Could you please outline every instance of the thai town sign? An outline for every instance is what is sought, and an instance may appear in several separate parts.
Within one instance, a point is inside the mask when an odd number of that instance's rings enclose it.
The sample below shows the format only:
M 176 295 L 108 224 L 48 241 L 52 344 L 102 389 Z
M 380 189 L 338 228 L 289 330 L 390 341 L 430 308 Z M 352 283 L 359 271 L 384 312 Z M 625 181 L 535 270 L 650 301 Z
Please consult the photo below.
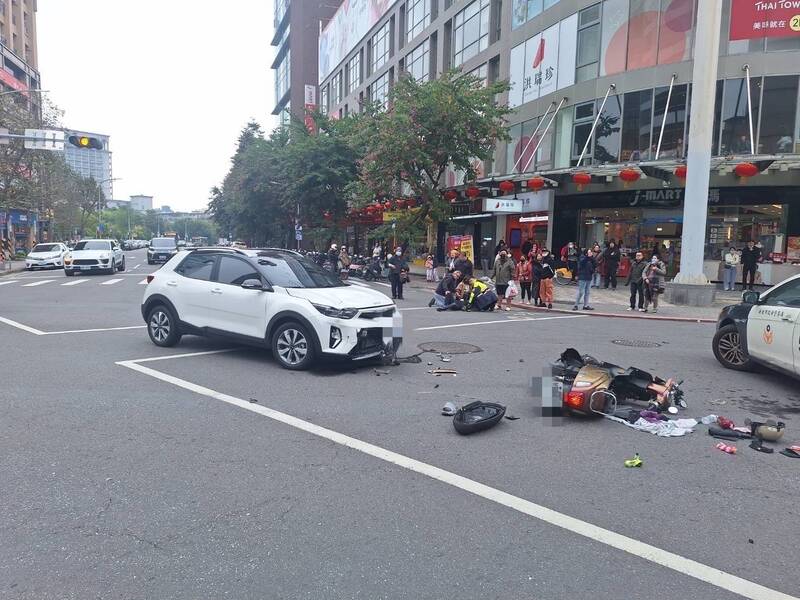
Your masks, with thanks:
M 800 0 L 732 0 L 730 34 L 730 40 L 741 40 L 768 37 L 777 37 L 800 36 Z

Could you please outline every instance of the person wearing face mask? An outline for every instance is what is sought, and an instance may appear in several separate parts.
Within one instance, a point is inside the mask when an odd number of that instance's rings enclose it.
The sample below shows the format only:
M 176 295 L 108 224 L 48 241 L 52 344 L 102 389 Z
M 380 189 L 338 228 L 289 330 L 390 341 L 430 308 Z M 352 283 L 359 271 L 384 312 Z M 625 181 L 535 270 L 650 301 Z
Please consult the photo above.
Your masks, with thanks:
M 553 256 L 545 247 L 537 258 L 541 265 L 541 276 L 539 284 L 540 305 L 552 310 L 552 304 L 554 296 L 553 289 L 553 279 L 555 275 L 555 261 Z
M 748 287 L 753 290 L 756 273 L 758 269 L 758 262 L 762 259 L 761 250 L 756 247 L 755 241 L 749 240 L 747 243 L 747 247 L 742 250 L 741 255 L 741 263 L 743 268 L 742 287 L 743 292 Z M 748 277 L 749 279 L 749 287 L 748 284 Z
M 403 255 L 402 249 L 398 247 L 393 255 L 388 261 L 388 265 L 390 270 L 389 277 L 393 299 L 403 299 L 403 287 L 409 268 L 408 264 Z
M 631 311 L 636 310 L 637 304 L 637 295 L 638 297 L 638 310 L 645 313 L 644 303 L 643 274 L 648 265 L 642 252 L 638 251 L 635 255 L 635 259 L 631 264 L 630 271 L 626 283 L 630 288 L 630 306 L 627 310 Z
M 561 258 L 564 263 L 566 263 L 567 267 L 571 273 L 571 281 L 575 281 L 577 277 L 577 271 L 579 255 L 579 250 L 574 242 L 570 242 L 562 248 L 561 254 Z
M 521 301 L 524 305 L 527 299 L 527 304 L 531 305 L 532 301 L 531 288 L 532 290 L 532 266 L 524 253 L 520 256 L 520 261 L 517 263 L 515 273 L 515 279 L 519 282 L 520 286 Z
M 664 288 L 663 279 L 666 275 L 666 268 L 664 264 L 658 256 L 654 255 L 644 272 L 645 298 L 645 313 L 652 305 L 652 313 L 658 313 L 658 299 Z
M 504 311 L 510 311 L 511 298 L 504 298 L 510 282 L 514 279 L 515 270 L 513 260 L 509 258 L 506 250 L 501 250 L 497 261 L 494 266 L 493 277 L 501 306 L 504 299 L 506 303 Z

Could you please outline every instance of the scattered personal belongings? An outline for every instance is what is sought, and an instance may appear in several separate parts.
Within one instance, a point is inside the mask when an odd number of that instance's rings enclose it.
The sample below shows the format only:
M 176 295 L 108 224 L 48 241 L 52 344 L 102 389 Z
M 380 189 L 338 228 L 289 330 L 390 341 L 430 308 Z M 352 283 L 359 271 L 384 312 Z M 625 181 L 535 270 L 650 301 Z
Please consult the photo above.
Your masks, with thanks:
M 765 423 L 752 421 L 749 418 L 745 420 L 745 424 L 749 427 L 752 436 L 765 441 L 775 442 L 782 438 L 785 427 L 785 423 L 781 422 L 776 422 L 772 420 L 767 420 Z
M 439 354 L 438 356 L 442 362 L 451 362 L 452 358 L 451 356 L 442 354 Z
M 774 449 L 767 447 L 763 445 L 762 440 L 758 439 L 753 439 L 751 442 L 749 447 L 757 451 L 764 453 L 770 454 L 774 453 Z
M 427 372 L 436 376 L 443 375 L 457 375 L 458 372 L 454 369 L 446 368 L 436 368 Z
M 790 447 L 786 448 L 779 453 L 792 458 L 800 458 L 800 446 L 795 445 Z
M 714 446 L 715 448 L 728 454 L 736 454 L 738 449 L 734 446 L 731 446 L 720 442 Z
M 671 420 L 650 422 L 640 417 L 636 421 L 632 422 L 612 415 L 606 415 L 607 419 L 623 424 L 633 429 L 641 431 L 645 431 L 660 437 L 680 437 L 692 432 L 697 423 L 694 419 Z
M 458 409 L 453 402 L 448 401 L 442 408 L 442 415 L 447 416 L 451 416 L 455 415 Z
M 376 376 L 387 375 L 389 375 L 391 371 L 385 370 L 374 369 L 374 372 Z
M 624 461 L 624 466 L 627 468 L 631 468 L 642 467 L 643 462 L 637 452 L 632 459 L 628 459 Z
M 249 400 L 250 403 L 258 403 L 258 400 L 254 398 L 250 397 Z
M 503 417 L 505 413 L 506 407 L 499 404 L 479 401 L 475 401 L 457 410 L 453 418 L 453 425 L 456 431 L 462 435 L 467 435 L 488 429 L 496 425 Z
M 749 433 L 745 433 L 735 430 L 723 429 L 717 426 L 711 425 L 708 430 L 709 435 L 718 439 L 732 440 L 749 439 L 752 437 Z
M 735 425 L 733 421 L 721 416 L 716 419 L 718 424 L 722 429 L 726 429 L 730 430 L 734 429 Z
M 505 417 L 505 419 L 512 420 L 519 420 L 520 418 L 520 417 L 513 415 L 506 414 Z
M 724 399 L 716 399 L 708 401 L 713 405 L 724 405 L 726 404 L 726 400 Z

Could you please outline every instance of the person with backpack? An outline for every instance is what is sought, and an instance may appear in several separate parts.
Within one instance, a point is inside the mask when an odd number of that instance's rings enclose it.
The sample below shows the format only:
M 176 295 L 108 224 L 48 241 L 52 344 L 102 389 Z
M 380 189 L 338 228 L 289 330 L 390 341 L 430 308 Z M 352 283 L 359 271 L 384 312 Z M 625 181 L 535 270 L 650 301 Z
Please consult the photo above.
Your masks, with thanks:
M 639 312 L 645 312 L 644 303 L 644 285 L 643 274 L 648 265 L 644 258 L 643 251 L 637 251 L 634 260 L 631 264 L 630 271 L 626 283 L 630 289 L 630 306 L 627 310 L 631 311 L 636 310 L 637 304 Z M 638 305 L 637 302 L 637 295 L 638 297 Z
M 537 258 L 540 263 L 542 268 L 539 288 L 539 292 L 542 306 L 546 305 L 548 309 L 552 309 L 552 305 L 554 297 L 553 288 L 553 279 L 555 275 L 555 260 L 552 254 L 545 247 Z

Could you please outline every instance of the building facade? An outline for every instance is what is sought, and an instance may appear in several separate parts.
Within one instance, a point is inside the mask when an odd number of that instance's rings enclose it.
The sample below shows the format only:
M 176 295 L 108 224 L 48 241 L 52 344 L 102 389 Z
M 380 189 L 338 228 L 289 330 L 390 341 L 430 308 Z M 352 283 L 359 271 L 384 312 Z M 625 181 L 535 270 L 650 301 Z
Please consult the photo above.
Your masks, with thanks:
M 94 179 L 100 186 L 106 199 L 113 199 L 112 153 L 110 149 L 110 137 L 107 135 L 75 130 L 66 130 L 65 135 L 66 139 L 72 136 L 97 138 L 102 144 L 103 149 L 87 148 L 80 148 L 69 143 L 65 143 L 64 157 L 67 164 L 72 171 L 82 176 Z
M 276 49 L 276 56 L 271 67 L 275 72 L 275 105 L 271 113 L 280 116 L 281 125 L 288 123 L 290 113 L 303 120 L 306 104 L 311 108 L 317 104 L 316 89 L 318 78 L 318 63 L 317 42 L 321 23 L 325 23 L 335 12 L 342 0 L 329 0 L 325 2 L 310 2 L 303 0 L 275 0 L 275 9 L 274 22 L 275 33 L 271 43 Z M 309 89 L 314 91 L 314 96 L 306 98 L 306 86 L 313 86 Z
M 448 232 L 472 235 L 489 247 L 504 238 L 516 252 L 529 237 L 557 250 L 569 240 L 585 245 L 614 238 L 628 248 L 658 249 L 668 257 L 673 274 L 680 258 L 684 180 L 679 175 L 687 150 L 697 0 L 370 0 L 343 5 L 321 32 L 319 42 L 320 101 L 322 109 L 343 116 L 358 109 L 364 100 L 382 102 L 403 72 L 425 80 L 455 67 L 489 81 L 510 80 L 511 91 L 497 99 L 515 109 L 509 120 L 511 141 L 498 145 L 493 160 L 482 166 L 481 199 L 456 201 Z M 748 22 L 752 12 L 772 4 L 747 0 L 725 0 L 723 9 L 706 248 L 706 273 L 715 280 L 722 247 L 755 238 L 776 264 L 761 270 L 765 283 L 793 271 L 780 261 L 800 261 L 800 34 L 789 20 L 768 11 Z M 499 195 L 496 182 L 509 178 L 517 184 L 509 203 L 484 202 Z M 759 174 L 746 180 L 735 175 L 736 164 L 749 161 L 757 165 Z M 525 184 L 535 174 L 545 178 L 546 190 L 531 193 Z M 465 184 L 457 173 L 449 173 L 447 183 L 461 190 Z M 576 184 L 572 177 L 578 170 L 592 177 L 588 184 Z M 619 178 L 623 169 L 635 172 L 628 182 Z
M 132 209 L 140 212 L 144 212 L 153 209 L 153 197 L 145 195 L 131 195 L 130 198 L 130 204 Z
M 32 112 L 39 114 L 41 107 L 40 94 L 28 92 L 23 90 L 37 90 L 41 88 L 38 61 L 36 18 L 37 0 L 0 0 L 0 93 L 4 92 L 19 91 L 12 96 L 18 102 L 25 103 Z

